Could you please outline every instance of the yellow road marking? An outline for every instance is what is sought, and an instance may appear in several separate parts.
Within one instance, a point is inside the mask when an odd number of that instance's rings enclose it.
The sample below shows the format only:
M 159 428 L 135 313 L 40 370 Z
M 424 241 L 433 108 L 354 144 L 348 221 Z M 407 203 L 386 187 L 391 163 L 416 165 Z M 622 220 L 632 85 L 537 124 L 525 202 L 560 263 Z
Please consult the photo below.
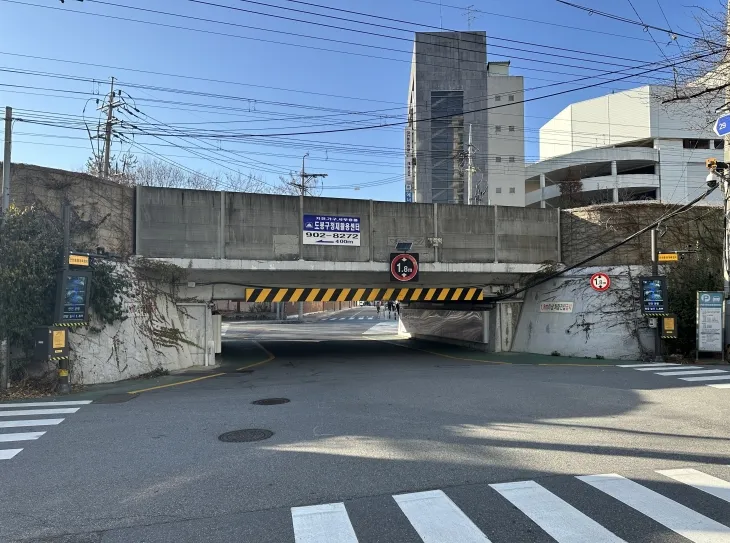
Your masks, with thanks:
M 144 389 L 142 389 L 126 392 L 129 394 L 135 394 L 154 390 L 176 386 L 190 383 L 225 375 L 225 373 L 218 373 L 210 375 L 196 378 L 184 381 L 162 385 L 157 386 Z
M 257 341 L 253 341 L 254 344 L 268 355 L 268 358 L 262 361 L 246 365 L 236 369 L 235 371 L 239 371 L 253 367 L 257 366 L 262 365 L 275 359 L 275 355 L 258 342 Z

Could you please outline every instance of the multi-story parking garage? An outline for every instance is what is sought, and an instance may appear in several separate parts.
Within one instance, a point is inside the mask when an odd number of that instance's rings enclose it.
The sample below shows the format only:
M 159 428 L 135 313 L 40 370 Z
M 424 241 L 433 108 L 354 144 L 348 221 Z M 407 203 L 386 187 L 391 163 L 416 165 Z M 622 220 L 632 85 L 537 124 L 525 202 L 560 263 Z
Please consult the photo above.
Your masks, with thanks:
M 540 161 L 526 166 L 525 203 L 527 207 L 573 207 L 597 203 L 642 200 L 659 200 L 666 203 L 682 203 L 698 195 L 705 185 L 706 169 L 704 163 L 707 158 L 722 159 L 723 143 L 708 127 L 700 128 L 702 122 L 689 104 L 662 104 L 662 87 L 646 86 L 572 104 L 563 110 L 540 129 Z M 713 195 L 716 202 L 720 201 L 720 193 Z

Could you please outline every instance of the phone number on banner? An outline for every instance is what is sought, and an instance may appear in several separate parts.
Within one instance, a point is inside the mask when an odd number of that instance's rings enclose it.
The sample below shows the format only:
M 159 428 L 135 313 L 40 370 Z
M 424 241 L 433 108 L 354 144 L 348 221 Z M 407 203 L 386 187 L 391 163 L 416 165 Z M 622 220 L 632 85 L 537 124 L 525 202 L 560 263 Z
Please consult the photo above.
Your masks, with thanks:
M 343 245 L 360 246 L 360 233 L 356 232 L 354 233 L 326 232 L 318 231 L 304 231 L 304 244 L 321 245 Z

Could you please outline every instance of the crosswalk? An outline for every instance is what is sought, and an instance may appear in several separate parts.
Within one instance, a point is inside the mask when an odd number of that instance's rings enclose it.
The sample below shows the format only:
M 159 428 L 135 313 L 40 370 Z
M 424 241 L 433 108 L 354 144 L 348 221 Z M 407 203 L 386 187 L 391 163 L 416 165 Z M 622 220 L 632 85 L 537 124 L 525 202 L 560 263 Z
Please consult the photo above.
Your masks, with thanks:
M 27 431 L 47 427 L 56 426 L 65 420 L 57 416 L 76 413 L 83 405 L 91 404 L 90 400 L 79 400 L 77 401 L 10 403 L 0 404 L 0 460 L 10 460 L 22 451 L 23 447 L 18 448 L 18 446 L 38 439 L 44 435 L 47 431 Z
M 558 484 L 559 492 L 533 480 L 491 484 L 474 501 L 484 512 L 471 519 L 445 490 L 431 490 L 383 497 L 390 505 L 376 507 L 379 516 L 376 520 L 379 541 L 421 541 L 425 543 L 493 543 L 522 540 L 518 534 L 528 532 L 541 541 L 551 539 L 559 543 L 623 543 L 628 533 L 621 513 L 616 517 L 602 517 L 600 522 L 590 516 L 590 512 L 619 510 L 629 508 L 644 518 L 642 530 L 651 530 L 657 538 L 651 541 L 669 539 L 672 532 L 694 543 L 730 543 L 730 527 L 716 520 L 719 511 L 727 512 L 720 515 L 725 523 L 730 523 L 730 482 L 697 469 L 683 468 L 654 471 L 652 475 L 660 484 L 677 484 L 682 491 L 707 495 L 718 501 L 710 507 L 704 497 L 694 501 L 710 508 L 705 514 L 688 507 L 686 498 L 671 496 L 686 503 L 681 503 L 629 478 L 614 473 L 569 477 L 578 488 L 568 491 Z M 346 503 L 341 502 L 290 508 L 295 543 L 359 543 L 356 527 L 362 526 L 362 518 L 353 524 Z M 502 505 L 514 507 L 518 516 L 507 529 L 499 517 L 504 513 Z M 592 508 L 578 498 L 579 493 L 591 491 L 591 487 L 600 493 L 590 499 L 592 505 L 601 500 L 600 508 Z M 399 524 L 396 516 L 404 517 L 410 527 L 396 535 L 388 534 L 388 527 Z M 351 513 L 361 514 L 363 509 L 355 504 Z M 547 536 L 536 536 L 534 525 Z M 474 503 L 461 506 L 474 512 Z M 730 467 L 722 466 L 725 471 L 730 475 Z M 375 537 L 370 530 L 366 538 Z
M 680 380 L 710 387 L 721 389 L 730 388 L 730 370 L 715 368 L 708 368 L 701 366 L 691 366 L 672 363 L 652 363 L 650 364 L 634 364 L 618 365 L 618 367 L 630 369 L 642 372 L 650 372 L 660 376 L 678 377 Z
M 326 321 L 361 321 L 366 320 L 370 321 L 376 318 L 373 316 L 353 316 L 349 317 L 333 317 L 321 319 L 321 320 Z

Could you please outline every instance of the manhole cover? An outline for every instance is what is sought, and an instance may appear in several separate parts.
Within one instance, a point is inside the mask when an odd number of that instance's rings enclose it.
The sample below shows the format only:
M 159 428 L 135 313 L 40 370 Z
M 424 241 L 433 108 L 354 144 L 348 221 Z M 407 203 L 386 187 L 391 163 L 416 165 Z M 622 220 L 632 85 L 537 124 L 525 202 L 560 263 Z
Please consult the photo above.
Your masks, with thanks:
M 252 402 L 252 404 L 257 405 L 275 405 L 288 403 L 291 401 L 286 398 L 269 398 L 257 400 Z
M 93 401 L 93 403 L 98 404 L 108 404 L 123 403 L 131 400 L 139 396 L 136 394 L 110 394 L 99 398 Z
M 267 439 L 273 436 L 273 432 L 265 429 L 244 429 L 224 433 L 219 436 L 219 440 L 223 442 L 253 442 Z

